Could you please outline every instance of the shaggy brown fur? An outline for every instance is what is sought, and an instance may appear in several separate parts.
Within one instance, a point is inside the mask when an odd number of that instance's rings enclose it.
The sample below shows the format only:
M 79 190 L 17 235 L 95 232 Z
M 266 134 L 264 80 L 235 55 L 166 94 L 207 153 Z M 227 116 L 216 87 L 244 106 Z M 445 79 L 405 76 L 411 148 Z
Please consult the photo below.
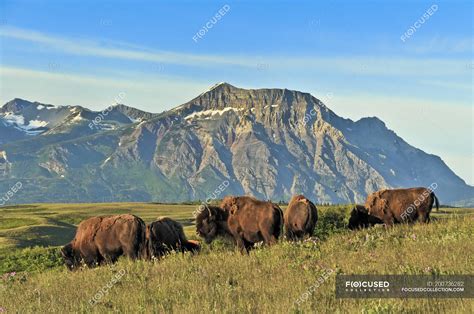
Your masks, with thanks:
M 294 195 L 284 213 L 284 221 L 287 239 L 292 240 L 299 240 L 307 236 L 312 236 L 318 219 L 317 207 L 308 199 L 303 195 Z
M 282 230 L 283 220 L 283 213 L 279 206 L 268 201 L 261 201 L 249 196 L 242 196 L 238 197 L 228 196 L 222 200 L 220 207 L 229 213 L 227 221 L 228 229 L 232 235 L 241 251 L 248 251 L 255 243 L 263 241 L 265 244 L 270 245 L 275 243 L 279 237 Z
M 112 263 L 116 261 L 120 255 L 124 255 L 132 259 L 136 259 L 146 255 L 145 236 L 146 226 L 142 219 L 133 215 L 126 214 L 122 215 L 92 217 L 80 223 L 77 229 L 75 237 L 72 241 L 61 249 L 61 253 L 67 267 L 71 270 L 78 267 L 83 262 L 90 267 L 106 263 Z
M 434 193 L 429 189 L 421 187 L 416 188 L 385 190 L 378 191 L 369 195 L 366 201 L 365 206 L 368 210 L 369 215 L 379 218 L 387 225 L 391 225 L 395 223 L 412 222 L 418 221 L 425 222 L 429 222 L 429 215 L 435 202 L 437 209 L 439 206 L 438 200 Z
M 196 252 L 200 251 L 200 244 L 196 241 L 188 241 L 184 233 L 183 227 L 179 222 L 167 217 L 162 217 L 147 226 L 146 234 L 148 253 L 149 258 L 156 258 L 165 255 L 171 251 L 179 251 L 183 252 L 187 251 Z

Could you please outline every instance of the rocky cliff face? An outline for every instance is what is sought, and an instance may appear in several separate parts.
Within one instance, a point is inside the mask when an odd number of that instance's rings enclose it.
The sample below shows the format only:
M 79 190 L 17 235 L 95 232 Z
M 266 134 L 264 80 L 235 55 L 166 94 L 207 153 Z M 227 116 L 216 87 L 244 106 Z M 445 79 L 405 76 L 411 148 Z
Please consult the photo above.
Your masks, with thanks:
M 63 185 L 62 193 L 52 192 L 40 195 L 35 187 L 24 188 L 24 199 L 30 201 L 65 201 L 78 198 L 82 201 L 127 200 L 179 201 L 205 199 L 226 179 L 230 184 L 224 194 L 250 194 L 263 199 L 288 200 L 292 194 L 302 193 L 319 203 L 325 202 L 334 203 L 363 202 L 368 193 L 387 187 L 412 186 L 427 186 L 434 182 L 438 184 L 438 194 L 443 203 L 473 204 L 474 188 L 467 185 L 448 168 L 439 157 L 427 154 L 409 145 L 376 118 L 365 118 L 355 122 L 338 116 L 317 99 L 309 94 L 285 89 L 268 89 L 248 90 L 221 83 L 181 106 L 159 115 L 147 114 L 129 107 L 119 107 L 117 111 L 130 117 L 131 124 L 123 123 L 114 129 L 81 136 L 75 136 L 74 140 L 52 141 L 46 132 L 37 146 L 26 152 L 15 142 L 3 146 L 13 161 L 11 174 L 49 186 Z M 22 172 L 14 168 L 26 161 L 33 171 Z M 32 180 L 33 173 L 39 176 Z

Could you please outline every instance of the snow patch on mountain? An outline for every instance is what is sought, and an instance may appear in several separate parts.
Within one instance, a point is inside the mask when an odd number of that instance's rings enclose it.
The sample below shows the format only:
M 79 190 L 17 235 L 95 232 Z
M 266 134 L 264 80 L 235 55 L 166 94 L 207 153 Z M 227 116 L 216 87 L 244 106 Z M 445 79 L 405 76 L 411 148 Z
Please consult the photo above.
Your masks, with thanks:
M 10 112 L 7 112 L 3 118 L 6 123 L 13 126 L 15 128 L 25 132 L 30 135 L 35 135 L 44 131 L 45 130 L 36 130 L 36 129 L 44 127 L 49 124 L 48 123 L 48 122 L 40 120 L 30 120 L 26 125 L 25 122 L 25 118 L 21 115 L 16 115 Z
M 185 117 L 185 120 L 187 120 L 195 118 L 199 118 L 204 117 L 209 118 L 215 115 L 222 115 L 225 113 L 230 111 L 237 112 L 244 110 L 245 109 L 240 108 L 226 107 L 220 110 L 213 110 L 213 109 L 195 112 Z
M 21 115 L 15 115 L 15 114 L 11 112 L 6 112 L 8 113 L 5 113 L 4 117 L 3 117 L 7 123 L 11 124 L 15 124 L 19 126 L 22 125 L 24 125 L 24 117 Z

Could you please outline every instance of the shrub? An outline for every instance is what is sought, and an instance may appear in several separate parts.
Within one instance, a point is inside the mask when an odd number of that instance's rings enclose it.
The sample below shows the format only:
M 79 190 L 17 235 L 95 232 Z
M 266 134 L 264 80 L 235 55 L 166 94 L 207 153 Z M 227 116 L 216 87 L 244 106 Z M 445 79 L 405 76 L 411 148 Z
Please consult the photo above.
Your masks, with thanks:
M 42 247 L 33 247 L 19 250 L 15 250 L 12 252 L 7 254 L 6 249 L 0 253 L 0 274 L 11 272 L 20 272 L 24 271 L 31 272 L 38 272 L 53 268 L 59 267 L 63 265 L 63 262 L 60 253 L 60 249 L 57 247 L 50 247 L 46 248 Z
M 341 231 L 345 229 L 347 224 L 346 213 L 346 208 L 342 207 L 331 207 L 318 211 L 318 220 L 314 234 L 314 235 L 322 240 L 333 234 Z

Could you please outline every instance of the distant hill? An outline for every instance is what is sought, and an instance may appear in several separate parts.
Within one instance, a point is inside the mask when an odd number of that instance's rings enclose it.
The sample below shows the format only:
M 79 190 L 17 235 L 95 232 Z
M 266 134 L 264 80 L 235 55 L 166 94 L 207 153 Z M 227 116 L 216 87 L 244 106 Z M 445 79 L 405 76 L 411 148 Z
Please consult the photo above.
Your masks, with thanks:
M 302 193 L 319 203 L 333 203 L 364 202 L 366 195 L 376 190 L 389 187 L 428 186 L 434 182 L 438 184 L 436 193 L 444 205 L 474 206 L 474 187 L 468 185 L 459 177 L 437 156 L 428 154 L 408 144 L 376 117 L 362 119 L 357 121 L 341 118 L 310 94 L 284 89 L 241 89 L 226 83 L 220 83 L 185 104 L 161 114 L 151 114 L 122 104 L 109 109 L 106 115 L 98 119 L 101 114 L 78 106 L 53 106 L 16 99 L 9 102 L 0 109 L 0 150 L 5 157 L 0 160 L 0 186 L 5 191 L 17 181 L 22 181 L 24 186 L 11 201 L 16 203 L 33 202 L 166 201 L 204 200 L 210 197 L 222 182 L 228 181 L 229 185 L 220 197 L 226 194 L 251 194 L 261 199 L 288 200 L 292 194 Z

